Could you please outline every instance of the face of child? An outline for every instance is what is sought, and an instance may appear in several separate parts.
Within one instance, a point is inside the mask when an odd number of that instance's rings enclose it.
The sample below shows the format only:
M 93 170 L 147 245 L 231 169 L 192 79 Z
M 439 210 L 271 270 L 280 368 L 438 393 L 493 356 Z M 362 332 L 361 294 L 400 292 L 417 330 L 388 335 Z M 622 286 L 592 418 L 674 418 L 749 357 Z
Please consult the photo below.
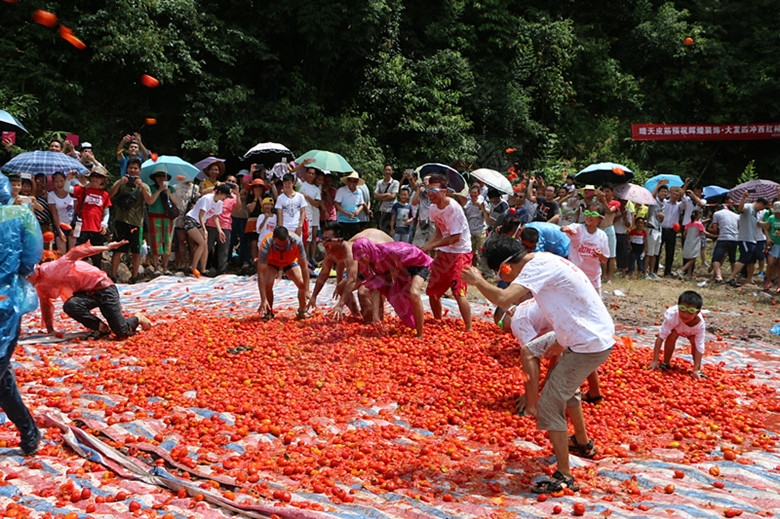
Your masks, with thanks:
M 24 196 L 31 196 L 32 194 L 32 182 L 29 180 L 24 179 L 26 180 L 22 180 L 21 187 L 21 194 Z
M 684 303 L 678 303 L 679 316 L 681 321 L 687 325 L 695 324 L 698 320 L 699 316 L 700 308 L 693 307 L 688 305 Z
M 643 230 L 645 227 L 645 221 L 643 220 L 637 220 L 636 222 L 636 226 L 637 230 Z
M 12 197 L 16 197 L 20 194 L 22 186 L 22 183 L 20 179 L 14 179 L 10 181 L 12 196 Z
M 585 219 L 585 224 L 589 232 L 595 232 L 599 225 L 601 221 L 602 217 L 597 211 L 586 210 Z M 599 215 L 594 217 L 594 214 Z
M 404 204 L 408 202 L 410 195 L 408 191 L 404 189 L 399 192 L 399 198 L 400 202 Z
M 274 204 L 269 202 L 262 204 L 262 209 L 264 212 L 265 213 L 272 213 L 274 208 Z
M 293 182 L 288 180 L 283 182 L 283 188 L 284 192 L 288 194 L 292 193 L 293 189 Z
M 60 175 L 55 175 L 53 178 L 53 184 L 55 188 L 55 189 L 59 190 L 63 188 L 65 184 L 66 180 L 64 176 Z

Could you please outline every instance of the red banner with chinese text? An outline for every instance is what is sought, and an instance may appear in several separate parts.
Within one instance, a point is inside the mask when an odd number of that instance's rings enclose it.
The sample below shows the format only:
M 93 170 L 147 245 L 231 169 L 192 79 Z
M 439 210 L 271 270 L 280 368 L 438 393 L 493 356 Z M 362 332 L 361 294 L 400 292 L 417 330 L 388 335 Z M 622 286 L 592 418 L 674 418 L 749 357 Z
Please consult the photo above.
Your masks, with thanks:
M 658 140 L 681 141 L 722 140 L 751 140 L 780 139 L 780 123 L 764 123 L 741 125 L 735 124 L 731 125 L 691 124 L 637 124 L 632 125 L 632 140 Z

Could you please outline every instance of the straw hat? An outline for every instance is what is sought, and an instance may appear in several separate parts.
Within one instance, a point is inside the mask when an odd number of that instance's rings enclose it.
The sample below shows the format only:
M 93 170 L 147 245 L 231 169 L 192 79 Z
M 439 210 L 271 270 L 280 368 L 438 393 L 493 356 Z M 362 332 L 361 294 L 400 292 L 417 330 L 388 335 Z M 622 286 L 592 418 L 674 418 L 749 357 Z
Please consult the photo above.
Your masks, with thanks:
M 357 172 L 353 171 L 349 175 L 342 177 L 341 178 L 341 182 L 346 185 L 348 180 L 355 179 L 359 180 L 358 181 L 358 185 L 364 185 L 365 181 L 361 178 Z

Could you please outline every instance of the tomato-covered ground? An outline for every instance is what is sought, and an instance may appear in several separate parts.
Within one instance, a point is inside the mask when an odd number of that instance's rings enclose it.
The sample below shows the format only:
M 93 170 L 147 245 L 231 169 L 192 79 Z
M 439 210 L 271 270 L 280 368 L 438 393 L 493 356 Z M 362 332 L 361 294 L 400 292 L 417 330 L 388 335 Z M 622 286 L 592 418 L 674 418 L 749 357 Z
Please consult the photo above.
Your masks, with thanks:
M 577 514 L 624 517 L 677 517 L 770 516 L 780 508 L 780 456 L 776 455 L 780 401 L 777 393 L 780 356 L 764 343 L 709 339 L 703 381 L 692 381 L 688 356 L 681 347 L 670 372 L 647 371 L 654 329 L 618 327 L 619 344 L 601 371 L 604 401 L 595 406 L 583 403 L 590 433 L 601 452 L 594 461 L 575 459 L 575 475 L 583 490 L 576 495 L 536 496 L 528 491 L 534 479 L 552 471 L 550 446 L 532 419 L 511 412 L 523 383 L 516 342 L 484 319 L 468 334 L 456 318 L 426 325 L 426 339 L 418 340 L 394 318 L 380 328 L 349 321 L 337 323 L 320 313 L 308 321 L 295 321 L 293 307 L 266 324 L 254 314 L 256 286 L 251 279 L 227 277 L 214 280 L 163 279 L 122 289 L 127 311 L 145 310 L 157 326 L 122 342 L 37 337 L 38 322 L 27 319 L 23 344 L 16 350 L 17 377 L 28 405 L 48 426 L 39 456 L 25 460 L 18 455 L 16 430 L 9 423 L 0 427 L 0 510 L 15 517 L 227 517 L 231 515 L 297 517 L 540 517 Z M 294 300 L 293 290 L 280 284 L 281 308 Z M 78 331 L 76 323 L 68 322 L 68 332 Z

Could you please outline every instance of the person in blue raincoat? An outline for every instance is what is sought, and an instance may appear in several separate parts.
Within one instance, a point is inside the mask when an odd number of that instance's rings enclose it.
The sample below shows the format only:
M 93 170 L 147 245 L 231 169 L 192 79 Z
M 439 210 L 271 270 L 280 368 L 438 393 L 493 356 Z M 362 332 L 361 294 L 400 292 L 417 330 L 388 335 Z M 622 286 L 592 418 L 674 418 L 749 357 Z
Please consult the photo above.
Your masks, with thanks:
M 43 246 L 42 234 L 37 220 L 34 214 L 29 208 L 19 205 L 6 205 L 11 195 L 9 179 L 0 173 L 0 405 L 7 416 L 16 426 L 21 436 L 20 448 L 25 456 L 31 456 L 37 452 L 41 436 L 32 416 L 22 400 L 10 362 L 20 334 L 22 315 L 35 309 L 38 304 L 36 291 L 25 277 L 33 272 L 35 265 L 41 261 Z
M 561 231 L 561 227 L 557 224 L 546 222 L 531 222 L 526 224 L 520 233 L 520 239 L 528 252 L 549 252 L 564 258 L 568 258 L 571 239 Z

